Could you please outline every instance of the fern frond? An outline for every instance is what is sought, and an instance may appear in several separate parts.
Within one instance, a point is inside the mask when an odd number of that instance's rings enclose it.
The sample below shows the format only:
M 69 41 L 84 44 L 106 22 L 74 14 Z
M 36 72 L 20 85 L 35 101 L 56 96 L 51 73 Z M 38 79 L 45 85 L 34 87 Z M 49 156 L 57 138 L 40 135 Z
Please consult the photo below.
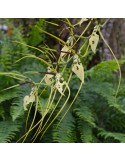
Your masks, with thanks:
M 17 121 L 13 122 L 8 120 L 9 121 L 1 121 L 0 124 L 0 143 L 4 143 L 11 142 L 12 138 L 13 140 L 15 136 L 18 131 L 19 133 L 21 126 L 23 124 Z
M 78 117 L 77 122 L 77 128 L 79 132 L 81 141 L 84 143 L 88 143 L 93 141 L 93 133 L 92 129 L 93 129 L 92 125 L 90 125 L 90 123 L 84 121 L 79 119 Z
M 109 61 L 105 61 L 98 64 L 91 68 L 90 70 L 86 71 L 86 75 L 91 77 L 92 78 L 100 79 L 100 81 L 104 80 L 108 77 L 112 78 L 111 77 L 111 73 L 114 72 L 116 72 L 118 70 L 118 66 L 115 60 L 107 60 Z M 119 60 L 119 64 L 122 65 L 125 61 L 125 60 Z
M 110 107 L 114 107 L 119 111 L 123 113 L 125 113 L 124 108 L 123 110 L 123 106 L 122 108 L 121 105 L 116 102 L 116 99 L 114 95 L 115 91 L 114 86 L 113 88 L 113 84 L 106 82 L 98 82 L 93 80 L 89 82 L 88 85 L 86 85 L 90 92 L 93 92 L 103 97 L 107 102 Z
M 65 117 L 59 125 L 58 128 L 56 124 L 53 125 L 52 136 L 53 134 L 53 140 L 54 142 L 63 143 L 71 143 L 76 142 L 76 138 L 75 127 L 75 119 L 72 115 L 71 111 L 69 111 Z M 57 119 L 59 120 L 57 121 L 60 121 L 61 117 Z M 63 116 L 62 113 L 61 116 Z
M 6 92 L 5 91 L 0 93 L 0 103 L 14 98 L 17 96 L 17 91 L 15 90 L 10 90 Z
M 24 110 L 23 105 L 23 98 L 21 98 L 22 99 L 21 101 L 20 99 L 20 98 L 17 98 L 16 97 L 12 103 L 11 107 L 10 108 L 10 113 L 12 117 L 12 120 L 15 121 L 16 119 L 24 114 Z
M 23 100 L 24 97 L 30 89 L 28 85 L 25 86 L 25 87 L 21 89 L 19 86 L 19 90 L 18 93 L 17 93 L 15 98 L 14 98 L 10 108 L 10 113 L 13 121 L 15 121 L 17 118 L 22 116 L 23 115 L 24 115 Z
M 103 129 L 99 129 L 100 133 L 99 131 L 98 136 L 101 136 L 105 138 L 105 139 L 112 138 L 119 141 L 119 142 L 124 143 L 125 143 L 125 134 L 124 133 L 120 133 L 114 132 L 106 131 Z
M 79 132 L 81 141 L 86 143 L 91 142 L 92 142 L 93 138 L 93 134 L 92 130 L 95 126 L 96 128 L 95 120 L 94 116 L 90 108 L 85 105 L 87 104 L 84 104 L 84 106 L 80 104 L 77 104 L 80 106 L 76 106 L 74 109 L 74 112 L 76 116 L 77 128 Z
M 0 108 L 0 116 L 4 121 L 5 119 L 5 112 L 3 107 L 1 105 Z
M 95 119 L 93 115 L 93 114 L 90 109 L 86 106 L 79 105 L 79 107 L 74 108 L 74 112 L 76 115 L 80 120 L 88 122 L 88 123 L 94 127 L 95 127 Z

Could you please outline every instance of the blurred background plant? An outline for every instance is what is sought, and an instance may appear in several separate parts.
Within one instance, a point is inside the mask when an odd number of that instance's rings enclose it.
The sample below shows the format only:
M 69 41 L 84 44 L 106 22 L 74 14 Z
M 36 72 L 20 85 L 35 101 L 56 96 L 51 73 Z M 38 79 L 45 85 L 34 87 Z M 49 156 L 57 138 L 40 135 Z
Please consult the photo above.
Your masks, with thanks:
M 62 112 L 41 139 L 39 135 L 35 141 L 41 143 L 54 142 L 61 143 L 66 142 L 70 143 L 91 142 L 107 143 L 118 142 L 125 142 L 125 88 L 125 82 L 124 78 L 125 74 L 124 70 L 125 54 L 123 43 L 125 43 L 123 30 L 123 26 L 125 21 L 124 19 L 110 19 L 104 27 L 103 32 L 104 36 L 115 52 L 122 69 L 122 82 L 117 97 L 117 103 L 114 96 L 117 87 L 119 76 L 117 71 L 118 69 L 117 63 L 112 58 L 112 57 L 104 43 L 100 39 L 96 54 L 95 55 L 89 47 L 85 58 L 83 54 L 82 60 L 85 68 L 85 82 L 74 104 L 57 128 L 57 125 L 75 96 L 79 87 L 80 82 L 74 74 L 69 86 L 71 91 L 71 95 L 67 105 Z M 39 61 L 34 59 L 25 59 L 17 63 L 15 62 L 26 54 L 31 54 L 47 59 L 39 50 L 32 48 L 12 41 L 17 41 L 41 49 L 48 47 L 56 50 L 55 56 L 57 57 L 62 47 L 59 45 L 57 40 L 42 32 L 40 32 L 39 28 L 48 32 L 56 36 L 60 35 L 60 38 L 66 41 L 69 34 L 69 32 L 66 27 L 65 19 L 39 19 L 0 19 L 0 72 L 15 72 L 20 75 L 21 74 L 25 75 L 29 78 L 36 82 L 40 82 L 43 75 L 42 73 L 33 73 L 38 72 L 46 71 L 46 66 Z M 29 93 L 32 86 L 31 84 L 23 84 L 21 79 L 7 76 L 0 74 L 0 142 L 15 142 L 26 132 L 26 126 L 27 112 L 24 112 L 23 103 L 23 99 L 26 94 Z M 84 37 L 77 43 L 75 50 L 77 51 L 81 48 L 80 52 L 84 54 L 88 43 L 88 37 L 92 32 L 96 22 L 103 23 L 107 20 L 104 19 L 98 19 L 92 22 Z M 49 94 L 47 90 L 45 90 L 41 97 L 42 103 L 46 104 Z M 76 27 L 75 32 L 76 36 L 81 34 L 81 28 L 86 27 L 86 22 L 80 26 Z M 32 107 L 27 125 L 29 128 L 34 114 L 34 110 Z M 28 136 L 25 142 L 32 142 L 32 138 L 36 130 L 35 128 Z M 54 117 L 64 103 L 63 98 L 61 102 L 58 106 L 52 116 Z M 35 121 L 36 124 L 41 117 L 41 112 L 38 110 Z M 3 91 L 4 88 L 19 84 L 19 86 Z M 71 23 L 75 24 L 80 19 L 69 19 Z M 112 34 L 113 38 L 110 40 L 111 36 Z M 118 40 L 120 38 L 121 45 Z M 115 26 L 121 26 L 118 28 Z M 117 46 L 114 46 L 115 42 Z M 56 99 L 58 101 L 58 95 Z M 45 119 L 47 121 L 47 115 Z

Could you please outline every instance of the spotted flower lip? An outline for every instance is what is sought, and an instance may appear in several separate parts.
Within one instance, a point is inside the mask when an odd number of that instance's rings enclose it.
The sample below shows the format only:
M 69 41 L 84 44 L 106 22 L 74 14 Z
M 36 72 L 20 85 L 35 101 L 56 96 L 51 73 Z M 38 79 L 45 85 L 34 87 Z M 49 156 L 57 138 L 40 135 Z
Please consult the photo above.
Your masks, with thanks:
M 56 77 L 56 85 L 55 85 L 57 89 L 61 95 L 65 96 L 63 92 L 63 87 L 64 85 L 68 86 L 68 85 L 64 79 L 59 72 L 58 74 L 57 72 L 55 79 Z
M 31 103 L 35 102 L 37 93 L 37 87 L 33 87 L 31 90 L 31 92 L 29 96 L 27 94 L 24 98 L 24 103 L 23 104 L 24 110 L 27 110 L 27 105 L 29 105 Z
M 46 74 L 45 77 L 45 79 L 44 79 L 47 85 L 51 85 L 53 83 L 53 79 L 54 75 L 50 74 Z M 53 72 L 50 66 L 49 68 L 48 66 L 47 71 L 49 73 Z
M 96 48 L 98 44 L 99 40 L 99 35 L 97 34 L 96 33 L 94 30 L 89 40 L 89 45 L 90 45 L 93 52 L 95 53 L 96 52 Z
M 72 70 L 83 83 L 84 81 L 84 69 L 82 64 L 78 56 L 79 55 L 74 55 L 73 59 L 73 63 Z
M 63 58 L 66 54 L 67 53 L 71 53 L 71 46 L 73 45 L 73 41 L 74 37 L 73 36 L 69 36 L 71 37 L 68 37 L 66 44 L 67 45 L 63 45 L 65 46 L 61 49 L 60 59 L 62 60 Z

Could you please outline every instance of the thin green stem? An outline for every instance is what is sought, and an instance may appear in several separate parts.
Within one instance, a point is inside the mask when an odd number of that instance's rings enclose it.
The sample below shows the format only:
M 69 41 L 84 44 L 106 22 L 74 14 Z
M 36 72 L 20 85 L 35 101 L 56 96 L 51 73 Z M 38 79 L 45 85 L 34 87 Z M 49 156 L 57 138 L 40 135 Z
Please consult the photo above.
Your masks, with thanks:
M 117 88 L 115 95 L 115 99 L 117 96 L 118 92 L 120 88 L 121 80 L 122 76 L 121 75 L 121 69 L 118 61 L 114 53 L 111 48 L 108 44 L 103 36 L 101 31 L 100 30 L 99 28 L 99 33 L 102 39 L 106 45 L 109 49 L 115 60 L 118 66 L 119 72 L 119 80 Z
M 105 24 L 101 25 L 102 29 L 110 19 L 109 17 L 104 23 Z
M 56 39 L 64 45 L 67 43 L 58 37 L 48 32 L 43 30 L 38 27 L 37 27 L 40 31 L 46 34 L 51 36 L 52 37 Z
M 88 24 L 79 37 L 73 45 L 72 48 L 76 45 L 76 44 L 81 38 L 86 31 L 89 27 L 91 23 L 91 20 Z
M 45 127 L 51 117 L 59 103 L 63 96 L 62 94 L 59 99 L 58 100 L 58 101 L 55 106 L 52 112 L 44 125 L 41 130 L 42 131 Z M 67 82 L 68 85 L 71 78 L 72 74 L 72 73 L 71 73 Z M 66 88 L 65 86 L 64 93 L 66 89 Z
M 38 99 L 39 101 L 38 96 L 36 96 L 36 103 L 34 116 L 31 124 L 28 132 L 30 133 L 30 129 L 31 130 L 35 120 L 38 107 Z M 28 135 L 29 134 L 27 134 L 24 139 L 23 142 L 25 141 Z
M 68 108 L 63 116 L 59 122 L 57 126 L 57 128 L 62 121 L 72 106 L 76 99 L 82 87 L 83 83 L 82 81 L 76 95 L 75 96 L 72 102 Z
M 67 88 L 69 92 L 69 93 L 65 102 L 57 114 L 51 122 L 43 132 L 43 133 L 40 139 L 41 139 L 48 129 L 53 123 L 60 114 L 64 108 L 68 101 L 70 96 L 70 90 L 68 86 Z
M 11 41 L 15 43 L 21 44 L 28 47 L 36 50 L 42 53 L 44 53 L 44 51 L 40 50 L 40 49 L 26 44 L 21 42 L 15 41 Z
M 34 139 L 33 142 L 35 141 L 42 129 L 42 123 L 46 115 L 50 109 L 52 105 L 52 104 L 54 101 L 57 90 L 55 90 L 52 100 L 49 105 L 47 105 L 45 113 L 43 114 L 43 118 L 42 122 L 41 122 L 39 127 L 38 128 L 38 129 L 32 139 Z M 53 89 L 53 91 L 54 91 L 54 90 Z M 51 94 L 51 96 L 52 96 L 52 95 Z

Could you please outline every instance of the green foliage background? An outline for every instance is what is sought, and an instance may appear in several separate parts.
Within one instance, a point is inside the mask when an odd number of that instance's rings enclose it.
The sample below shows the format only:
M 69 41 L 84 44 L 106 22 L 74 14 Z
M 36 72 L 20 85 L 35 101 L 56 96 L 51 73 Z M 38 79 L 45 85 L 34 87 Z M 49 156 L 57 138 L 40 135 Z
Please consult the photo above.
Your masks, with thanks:
M 125 96 L 125 82 L 123 78 L 122 81 L 119 92 L 117 98 L 117 103 L 114 96 L 117 86 L 118 80 L 118 76 L 117 72 L 118 68 L 116 62 L 113 60 L 103 61 L 92 67 L 88 68 L 89 61 L 91 60 L 93 56 L 92 51 L 89 51 L 90 55 L 86 59 L 84 58 L 86 70 L 85 73 L 85 83 L 82 88 L 75 102 L 70 110 L 66 116 L 58 127 L 56 127 L 58 123 L 73 99 L 79 87 L 80 83 L 76 76 L 73 76 L 72 82 L 70 82 L 69 86 L 72 93 L 67 105 L 63 111 L 56 120 L 53 125 L 49 128 L 41 140 L 39 135 L 35 142 L 44 143 L 50 142 L 63 143 L 86 143 L 90 142 L 97 143 L 102 143 L 125 142 Z M 36 19 L 34 23 L 28 26 L 28 31 L 25 31 L 25 25 L 22 19 L 16 28 L 14 24 L 16 20 L 8 19 L 4 20 L 7 25 L 12 25 L 13 30 L 10 37 L 2 32 L 0 34 L 1 39 L 0 44 L 0 72 L 6 72 L 15 71 L 19 74 L 25 74 L 29 71 L 46 71 L 46 65 L 41 64 L 41 62 L 37 60 L 33 59 L 25 59 L 17 63 L 14 63 L 25 54 L 32 54 L 44 57 L 40 52 L 34 49 L 29 48 L 20 44 L 12 42 L 14 40 L 25 43 L 32 46 L 40 48 L 44 47 L 46 43 L 52 48 L 56 48 L 56 44 L 52 43 L 53 39 L 45 34 L 40 32 L 35 26 L 36 25 L 42 29 L 55 34 L 57 28 L 50 24 L 45 22 L 45 20 L 50 21 L 57 23 L 60 20 L 40 19 Z M 24 112 L 23 105 L 23 100 L 24 96 L 30 92 L 31 86 L 30 84 L 23 84 L 18 87 L 8 90 L 0 92 L 0 143 L 11 142 L 15 143 L 25 132 L 25 128 L 26 122 L 27 112 Z M 0 90 L 12 86 L 21 82 L 13 78 L 6 76 L 0 75 Z M 35 82 L 40 81 L 43 74 L 37 74 L 27 73 L 28 77 L 32 78 Z M 49 95 L 46 90 L 41 97 L 43 104 L 46 104 L 47 99 Z M 33 130 L 28 137 L 25 142 L 32 142 L 31 139 L 35 132 L 35 130 Z M 58 111 L 61 107 L 64 102 L 63 99 L 52 116 L 55 116 Z M 29 127 L 34 113 L 34 108 L 32 108 L 28 125 Z M 40 111 L 38 111 L 35 123 L 40 119 L 41 115 Z M 125 60 L 120 60 L 119 63 L 123 64 Z

